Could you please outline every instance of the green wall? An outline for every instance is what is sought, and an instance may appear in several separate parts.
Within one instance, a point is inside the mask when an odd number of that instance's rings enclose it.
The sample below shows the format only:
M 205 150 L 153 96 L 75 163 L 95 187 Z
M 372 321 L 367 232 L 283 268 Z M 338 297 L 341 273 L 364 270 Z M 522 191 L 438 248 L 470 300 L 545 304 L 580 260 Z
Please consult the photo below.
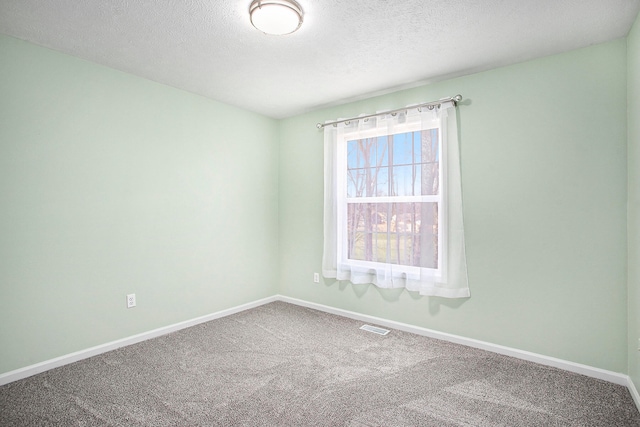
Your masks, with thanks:
M 281 124 L 279 193 L 280 197 L 280 268 L 281 292 L 287 296 L 499 344 L 619 372 L 627 371 L 626 254 L 627 149 L 626 126 L 626 42 L 621 40 L 605 44 L 323 110 L 283 120 Z M 315 128 L 317 122 L 436 99 L 461 93 L 466 101 L 459 107 L 466 242 L 471 299 L 459 300 L 426 297 L 400 290 L 381 290 L 371 285 L 353 285 L 324 279 L 320 285 L 312 283 L 312 273 L 320 271 L 322 247 L 323 160 L 322 133 Z
M 115 340 L 277 294 L 278 260 L 278 172 L 278 121 L 0 35 L 0 273 L 0 373 Z M 125 294 L 136 292 L 138 307 L 126 310 Z
M 279 293 L 301 299 L 543 354 L 618 372 L 628 372 L 640 384 L 636 342 L 640 334 L 640 275 L 634 264 L 640 250 L 638 210 L 640 143 L 638 123 L 639 30 L 637 22 L 628 42 L 622 40 L 326 109 L 278 121 L 0 35 L 0 373 Z M 315 123 L 459 94 L 466 98 L 459 110 L 468 264 L 472 298 L 463 300 L 422 297 L 413 293 L 329 281 L 313 284 L 313 272 L 320 272 L 322 245 L 322 136 Z M 629 147 L 629 277 L 627 282 L 627 140 Z M 125 294 L 136 292 L 139 307 L 125 309 Z M 627 139 L 627 94 L 629 99 L 629 130 Z
M 640 388 L 640 352 L 638 352 L 640 335 L 640 182 L 640 14 L 627 38 L 628 60 L 628 163 L 628 276 L 629 290 L 628 301 L 629 323 L 629 368 L 628 372 L 632 379 L 636 388 Z

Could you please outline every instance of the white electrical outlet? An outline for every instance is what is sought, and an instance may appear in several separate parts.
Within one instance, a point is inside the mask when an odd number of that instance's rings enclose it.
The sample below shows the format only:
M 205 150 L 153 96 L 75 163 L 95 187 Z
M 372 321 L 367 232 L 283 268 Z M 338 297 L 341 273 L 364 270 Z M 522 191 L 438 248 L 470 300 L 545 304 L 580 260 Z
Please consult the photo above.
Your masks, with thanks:
M 127 308 L 132 308 L 136 306 L 136 295 L 134 294 L 128 294 L 127 297 Z
M 313 278 L 314 283 L 319 283 L 320 279 L 319 277 L 319 273 L 314 273 Z

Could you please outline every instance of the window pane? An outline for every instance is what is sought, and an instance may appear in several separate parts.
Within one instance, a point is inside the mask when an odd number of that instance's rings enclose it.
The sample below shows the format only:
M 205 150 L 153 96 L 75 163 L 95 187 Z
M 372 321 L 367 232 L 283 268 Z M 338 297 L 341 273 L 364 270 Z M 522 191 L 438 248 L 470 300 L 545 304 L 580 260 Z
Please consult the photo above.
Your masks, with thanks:
M 347 197 L 368 197 L 389 196 L 389 167 L 378 167 L 380 168 L 350 169 L 347 170 Z
M 388 136 L 382 136 L 377 138 L 377 145 L 376 158 L 375 163 L 371 165 L 372 167 L 379 166 L 389 166 L 389 153 L 388 140 Z
M 381 167 L 371 172 L 375 173 L 376 179 L 375 177 L 376 187 L 375 192 L 371 196 L 379 197 L 384 196 L 389 196 L 389 167 Z
M 437 195 L 439 191 L 439 167 L 438 163 L 440 158 L 438 139 L 438 129 L 422 130 L 420 139 L 421 141 L 420 147 L 421 151 L 421 190 L 420 194 L 425 195 Z
M 418 202 L 414 203 L 364 203 L 347 205 L 348 227 L 347 226 L 348 258 L 355 260 L 381 262 L 427 268 L 437 268 L 438 252 L 438 212 L 437 203 L 427 202 Z
M 414 235 L 414 241 L 415 245 L 414 252 L 414 265 L 426 268 L 438 268 L 438 203 L 419 203 L 415 213 L 415 223 L 417 231 Z M 414 212 L 410 212 L 413 218 Z
M 365 260 L 364 253 L 364 233 L 360 232 L 354 232 L 352 236 L 350 233 L 349 247 L 349 251 L 348 258 L 354 260 Z
M 421 169 L 415 165 L 410 165 L 408 166 L 396 166 L 393 170 L 393 195 L 400 196 L 408 196 L 421 195 Z
M 414 141 L 414 134 L 418 134 L 421 132 L 417 132 L 413 133 L 406 133 L 393 135 L 393 165 L 410 165 L 419 162 L 419 157 L 415 158 L 416 150 L 414 150 L 414 143 L 419 146 L 420 142 L 419 138 Z
M 363 195 L 364 173 L 364 169 L 347 169 L 347 197 L 358 197 Z
M 419 188 L 422 190 L 417 194 L 426 195 L 435 195 L 439 194 L 439 163 L 426 163 L 421 165 L 420 166 L 421 172 L 420 183 Z
M 438 133 L 437 129 L 396 134 L 392 136 L 390 147 L 391 151 L 389 161 L 392 166 L 390 192 L 389 196 L 437 195 L 439 191 L 439 164 L 440 159 Z
M 385 166 L 388 165 L 388 152 L 387 137 L 361 139 L 359 140 L 348 141 L 347 168 L 347 180 L 346 184 L 348 197 L 364 197 L 389 196 L 389 168 Z
M 431 129 L 429 130 L 425 130 L 420 132 L 421 148 L 421 162 L 424 163 L 439 161 L 438 131 L 438 129 Z
M 382 137 L 361 139 L 348 142 L 347 175 L 347 197 L 375 197 L 396 196 L 439 195 L 439 164 L 440 158 L 437 129 L 411 132 Z
M 347 164 L 349 169 L 362 168 L 369 167 L 371 163 L 371 159 L 375 157 L 375 139 L 362 139 L 358 140 L 347 141 Z

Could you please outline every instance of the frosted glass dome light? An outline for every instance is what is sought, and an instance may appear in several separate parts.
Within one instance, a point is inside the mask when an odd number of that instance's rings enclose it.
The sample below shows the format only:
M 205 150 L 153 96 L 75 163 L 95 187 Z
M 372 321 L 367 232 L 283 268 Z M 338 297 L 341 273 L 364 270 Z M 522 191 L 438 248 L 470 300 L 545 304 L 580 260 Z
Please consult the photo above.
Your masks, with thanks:
M 276 35 L 282 35 L 289 34 L 297 30 L 301 26 L 303 19 L 303 11 L 299 4 L 292 0 L 254 0 L 250 6 L 250 16 L 252 25 L 257 29 L 267 34 Z

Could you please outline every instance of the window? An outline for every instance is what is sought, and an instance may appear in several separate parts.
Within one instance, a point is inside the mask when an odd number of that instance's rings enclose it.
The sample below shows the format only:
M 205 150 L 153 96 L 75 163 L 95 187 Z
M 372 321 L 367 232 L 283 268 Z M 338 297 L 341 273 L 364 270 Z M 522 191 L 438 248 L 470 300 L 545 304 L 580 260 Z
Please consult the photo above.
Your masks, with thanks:
M 446 244 L 446 230 L 443 226 L 445 209 L 442 203 L 442 195 L 445 191 L 442 176 L 444 172 L 441 162 L 443 152 L 439 122 L 435 121 L 400 125 L 395 128 L 396 133 L 387 135 L 386 129 L 378 130 L 345 132 L 338 142 L 337 198 L 338 206 L 338 259 L 340 264 L 346 264 L 363 270 L 384 268 L 379 263 L 391 264 L 397 273 L 416 279 L 420 278 L 420 267 L 434 278 L 442 278 L 444 258 L 442 249 Z
M 434 109 L 409 109 L 404 113 L 351 121 L 325 127 L 325 190 L 323 276 L 350 281 L 355 284 L 371 283 L 381 287 L 404 287 L 422 294 L 449 297 L 469 297 L 464 246 L 460 169 L 454 104 L 450 103 Z

